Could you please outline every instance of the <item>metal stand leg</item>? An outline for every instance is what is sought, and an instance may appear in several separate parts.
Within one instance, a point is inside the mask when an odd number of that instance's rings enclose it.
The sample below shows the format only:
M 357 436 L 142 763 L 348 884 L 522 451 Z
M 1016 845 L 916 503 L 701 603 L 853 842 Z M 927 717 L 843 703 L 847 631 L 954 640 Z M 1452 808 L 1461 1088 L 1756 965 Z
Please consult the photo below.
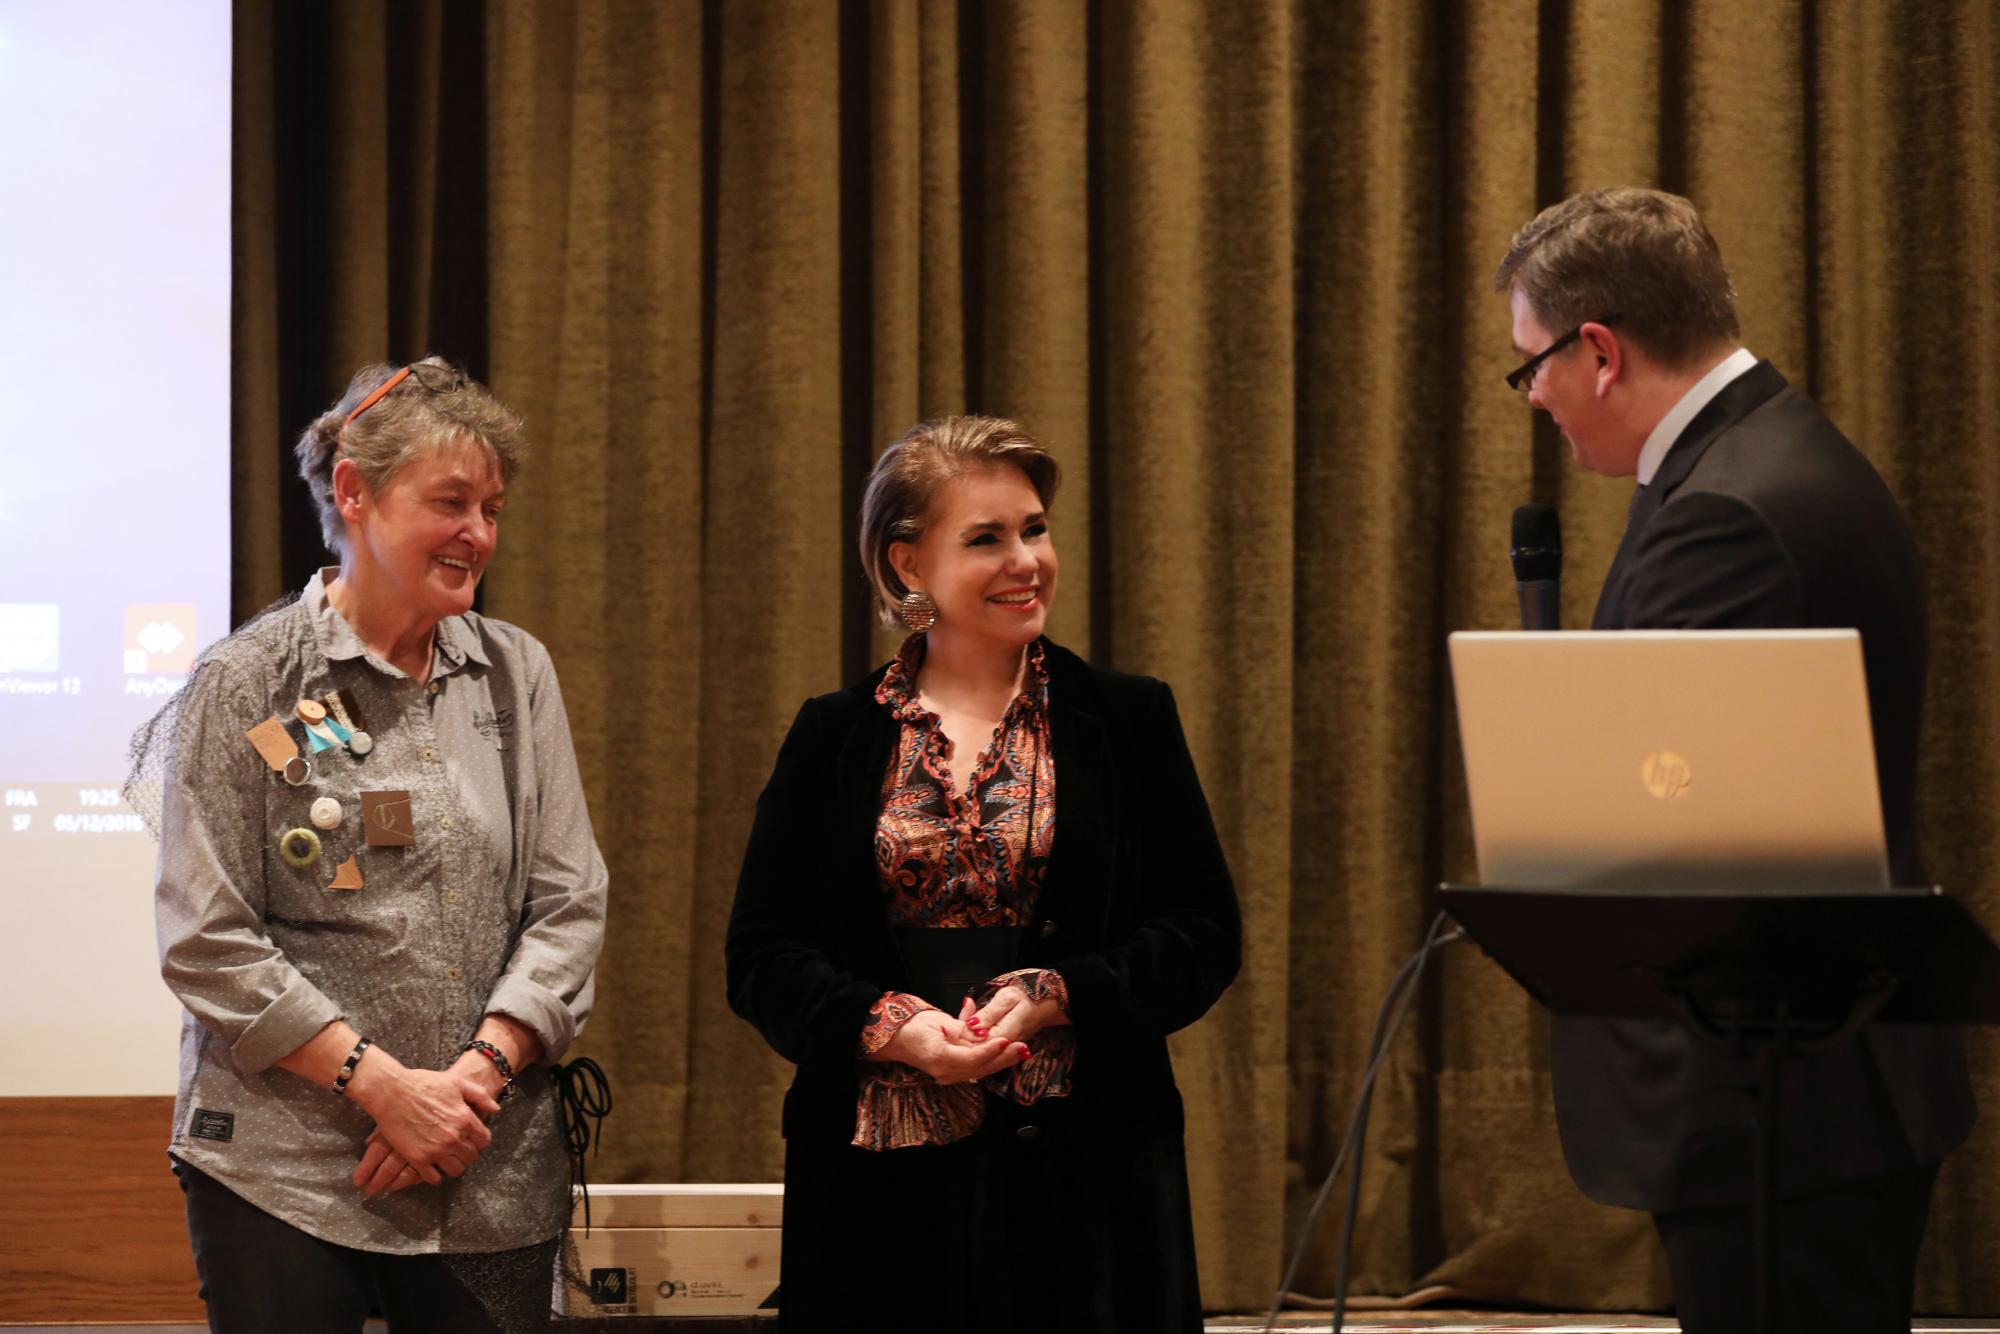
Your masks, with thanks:
M 1761 1334 L 1777 1334 L 1780 1325 L 1781 1295 L 1778 1282 L 1779 1264 L 1779 1207 L 1778 1175 L 1780 1162 L 1781 1072 L 1783 1037 L 1759 1045 L 1757 1054 L 1759 1074 L 1759 1108 L 1756 1139 L 1753 1221 L 1756 1276 L 1756 1326 Z
M 1749 995 L 1772 1017 L 1754 1020 L 1744 1018 L 1745 1006 L 1733 1003 L 1720 1006 L 1731 1018 L 1720 1024 L 1707 1013 L 1691 985 L 1672 981 L 1662 983 L 1664 993 L 1695 1036 L 1735 1053 L 1754 1050 L 1758 1071 L 1759 1098 L 1755 1132 L 1753 1219 L 1756 1329 L 1762 1334 L 1777 1334 L 1782 1326 L 1782 1294 L 1779 1287 L 1780 1257 L 1782 1070 L 1787 1055 L 1826 1050 L 1850 1039 L 1881 1011 L 1898 987 L 1895 978 L 1873 973 L 1859 987 L 1845 1018 L 1825 1033 L 1800 1039 L 1801 1024 L 1794 1019 L 1791 1002 L 1783 996 L 1772 1000 L 1769 987 L 1752 988 L 1739 981 L 1725 996 Z

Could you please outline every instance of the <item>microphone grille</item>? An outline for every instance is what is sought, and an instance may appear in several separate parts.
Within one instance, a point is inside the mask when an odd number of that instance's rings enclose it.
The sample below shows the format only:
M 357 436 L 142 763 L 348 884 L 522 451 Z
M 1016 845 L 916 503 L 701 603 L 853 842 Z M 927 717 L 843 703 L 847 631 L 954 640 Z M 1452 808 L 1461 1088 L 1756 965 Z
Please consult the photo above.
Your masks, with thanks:
M 1517 507 L 1513 513 L 1510 552 L 1516 580 L 1523 581 L 1559 580 L 1562 564 L 1562 547 L 1559 516 L 1554 506 L 1541 503 L 1528 503 Z

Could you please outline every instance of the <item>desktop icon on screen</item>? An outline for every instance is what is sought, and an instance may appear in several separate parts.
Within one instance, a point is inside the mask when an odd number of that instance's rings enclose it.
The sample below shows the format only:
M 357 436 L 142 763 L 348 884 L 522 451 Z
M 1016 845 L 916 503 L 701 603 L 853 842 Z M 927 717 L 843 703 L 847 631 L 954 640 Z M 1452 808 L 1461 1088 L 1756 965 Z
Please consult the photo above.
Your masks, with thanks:
M 21 673 L 53 673 L 58 671 L 60 607 L 53 603 L 0 603 L 0 674 Z
M 191 667 L 198 642 L 196 636 L 196 608 L 191 604 L 131 604 L 126 607 L 123 663 L 126 674 L 184 675 Z

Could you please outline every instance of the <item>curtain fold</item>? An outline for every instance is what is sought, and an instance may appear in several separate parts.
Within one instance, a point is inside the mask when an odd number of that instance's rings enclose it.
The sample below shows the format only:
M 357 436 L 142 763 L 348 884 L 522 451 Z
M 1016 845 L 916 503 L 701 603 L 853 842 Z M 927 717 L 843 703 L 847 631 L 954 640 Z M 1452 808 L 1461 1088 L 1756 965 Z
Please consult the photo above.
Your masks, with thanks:
M 596 1015 L 580 1046 L 610 1070 L 619 1100 L 595 1179 L 777 1179 L 785 1066 L 725 1007 L 720 944 L 753 802 L 800 701 L 843 684 L 889 652 L 852 550 L 860 484 L 875 453 L 917 419 L 966 410 L 1017 417 L 1055 450 L 1067 476 L 1053 516 L 1065 572 L 1051 633 L 1109 666 L 1164 676 L 1174 689 L 1246 906 L 1246 971 L 1213 1015 L 1177 1038 L 1206 1303 L 1241 1310 L 1266 1303 L 1356 1096 L 1377 1001 L 1429 922 L 1432 884 L 1474 872 L 1443 636 L 1516 623 L 1505 542 L 1516 503 L 1558 503 L 1568 552 L 1564 623 L 1584 625 L 1624 519 L 1628 486 L 1587 476 L 1500 380 L 1516 359 L 1491 275 L 1514 230 L 1542 205 L 1598 184 L 1654 184 L 1693 195 L 1735 274 L 1747 344 L 1823 401 L 1899 492 L 1927 560 L 1934 636 L 1922 816 L 1935 877 L 2000 923 L 1986 871 L 2000 855 L 2000 464 L 1989 443 L 2000 410 L 2000 138 L 1993 120 L 2000 18 L 1981 0 L 1900 9 L 1803 0 L 1748 7 L 1720 0 L 1197 3 L 629 0 L 292 6 L 242 1 L 236 13 L 235 604 L 243 615 L 303 581 L 320 541 L 285 451 L 361 362 L 441 352 L 463 360 L 527 417 L 533 453 L 512 497 L 484 608 L 541 636 L 557 661 L 614 893 Z M 1545 1020 L 1495 967 L 1464 949 L 1439 960 L 1378 1089 L 1356 1255 L 1356 1291 L 1446 1285 L 1472 1297 L 1627 1310 L 1664 1304 L 1665 1274 L 1647 1219 L 1585 1202 L 1565 1176 L 1550 1109 Z M 2000 1309 L 2000 1278 L 1980 1248 L 1999 1220 L 2000 1135 L 1982 1127 L 1942 1176 L 1918 1298 L 1941 1313 Z M 1338 1202 L 1314 1227 L 1300 1289 L 1330 1289 Z M 1973 1034 L 1976 1081 L 2000 1098 L 2000 1048 Z

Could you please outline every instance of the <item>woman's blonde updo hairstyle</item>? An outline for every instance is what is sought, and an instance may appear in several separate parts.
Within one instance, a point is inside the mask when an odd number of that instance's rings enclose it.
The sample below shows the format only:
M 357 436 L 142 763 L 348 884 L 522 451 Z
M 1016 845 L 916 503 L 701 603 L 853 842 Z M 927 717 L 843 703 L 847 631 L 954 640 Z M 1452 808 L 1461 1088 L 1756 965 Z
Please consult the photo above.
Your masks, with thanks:
M 1006 465 L 1022 470 L 1046 510 L 1051 509 L 1061 474 L 1055 459 L 1017 423 L 1002 418 L 954 415 L 916 425 L 883 452 L 872 469 L 861 501 L 859 547 L 862 565 L 875 589 L 880 617 L 891 628 L 901 625 L 900 602 L 909 591 L 889 561 L 889 548 L 893 543 L 918 541 L 927 526 L 935 496 L 944 483 L 963 474 Z
M 453 364 L 434 356 L 413 364 L 413 373 L 351 422 L 347 420 L 354 408 L 404 367 L 387 364 L 369 365 L 356 372 L 342 398 L 303 432 L 295 447 L 300 473 L 310 489 L 328 548 L 337 555 L 343 552 L 344 529 L 332 488 L 333 465 L 342 457 L 352 460 L 372 491 L 379 495 L 403 465 L 451 444 L 469 442 L 483 449 L 497 469 L 503 484 L 510 484 L 521 466 L 525 450 L 519 417 Z

